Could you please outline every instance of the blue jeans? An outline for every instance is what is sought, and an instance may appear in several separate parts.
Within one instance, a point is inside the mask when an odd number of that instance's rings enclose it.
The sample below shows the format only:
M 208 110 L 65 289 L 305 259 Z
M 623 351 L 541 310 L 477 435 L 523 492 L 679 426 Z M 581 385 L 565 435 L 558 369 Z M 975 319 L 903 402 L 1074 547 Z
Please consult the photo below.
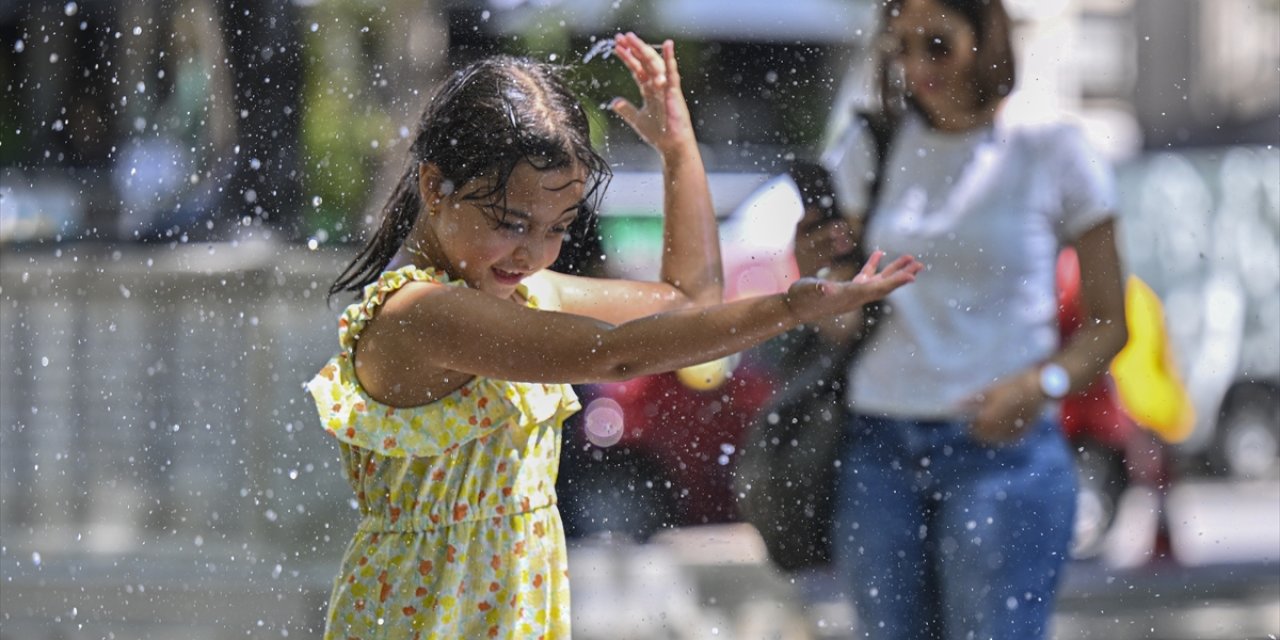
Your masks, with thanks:
M 1058 424 L 1045 418 L 1037 423 L 1019 440 L 1003 446 L 985 445 L 969 435 L 969 422 L 926 422 L 855 416 L 842 462 L 835 528 L 836 555 L 841 579 L 855 602 L 861 636 L 881 640 L 1032 640 L 1046 636 L 1060 574 L 1069 553 L 1076 503 L 1076 478 L 1073 460 Z

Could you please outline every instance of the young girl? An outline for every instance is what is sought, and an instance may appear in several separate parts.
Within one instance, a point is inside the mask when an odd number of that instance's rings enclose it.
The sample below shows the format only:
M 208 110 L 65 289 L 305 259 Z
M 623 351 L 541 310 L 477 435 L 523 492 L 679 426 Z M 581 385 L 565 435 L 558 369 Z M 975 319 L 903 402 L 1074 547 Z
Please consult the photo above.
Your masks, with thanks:
M 878 255 L 850 282 L 807 280 L 778 295 L 721 305 L 721 267 L 714 215 L 670 40 L 658 52 L 632 33 L 615 37 L 615 53 L 629 69 L 644 100 L 640 107 L 618 98 L 609 107 L 661 154 L 666 187 L 663 259 L 659 283 L 594 280 L 550 272 L 568 227 L 597 197 L 610 171 L 590 145 L 588 118 L 553 67 L 523 59 L 495 56 L 452 74 L 421 117 L 406 175 L 386 206 L 381 228 L 329 291 L 364 291 L 339 319 L 340 352 L 308 383 L 326 429 L 336 436 L 363 518 L 345 556 L 332 593 L 325 638 L 548 638 L 569 636 L 566 550 L 554 492 L 562 421 L 580 407 L 567 383 L 610 381 L 661 372 L 729 355 L 812 319 L 847 312 L 912 280 L 922 265 L 905 255 L 877 273 Z

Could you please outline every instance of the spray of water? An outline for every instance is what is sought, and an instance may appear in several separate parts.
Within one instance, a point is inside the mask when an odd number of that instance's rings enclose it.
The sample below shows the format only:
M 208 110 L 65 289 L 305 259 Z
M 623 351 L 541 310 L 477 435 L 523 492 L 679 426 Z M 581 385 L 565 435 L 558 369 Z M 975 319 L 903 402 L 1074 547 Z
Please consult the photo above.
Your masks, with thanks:
M 586 63 L 598 56 L 602 59 L 607 59 L 613 54 L 614 48 L 614 42 L 613 38 L 600 38 L 583 56 L 582 62 Z

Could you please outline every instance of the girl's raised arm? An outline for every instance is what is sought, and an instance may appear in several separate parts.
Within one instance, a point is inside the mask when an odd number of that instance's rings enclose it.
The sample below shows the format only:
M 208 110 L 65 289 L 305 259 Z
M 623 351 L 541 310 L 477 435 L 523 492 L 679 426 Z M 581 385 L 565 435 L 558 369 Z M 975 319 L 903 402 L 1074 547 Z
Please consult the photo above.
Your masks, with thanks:
M 548 273 L 558 292 L 561 309 L 618 322 L 665 310 L 719 303 L 723 294 L 723 276 L 717 226 L 705 171 L 681 85 L 672 42 L 667 39 L 659 52 L 633 33 L 615 35 L 615 53 L 628 68 L 641 93 L 642 104 L 639 108 L 624 98 L 616 98 L 609 106 L 661 155 L 664 184 L 664 220 L 661 274 L 659 283 L 590 280 Z

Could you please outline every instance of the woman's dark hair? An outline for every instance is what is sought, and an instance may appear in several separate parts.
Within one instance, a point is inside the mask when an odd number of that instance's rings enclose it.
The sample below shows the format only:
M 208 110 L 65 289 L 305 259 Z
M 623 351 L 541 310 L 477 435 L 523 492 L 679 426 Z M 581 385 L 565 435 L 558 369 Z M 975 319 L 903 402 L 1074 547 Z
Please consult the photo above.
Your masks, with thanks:
M 1013 89 L 1016 77 L 1015 60 L 1011 36 L 1011 22 L 1001 0 L 931 0 L 964 18 L 974 31 L 977 49 L 974 64 L 974 83 L 976 106 L 980 108 L 1008 95 Z M 877 69 L 879 90 L 883 113 L 895 122 L 907 108 L 912 109 L 928 119 L 928 115 L 905 90 L 905 82 L 895 70 L 892 56 L 881 50 Z M 885 0 L 880 17 L 880 36 L 886 33 L 890 23 L 900 12 L 905 0 Z
M 479 186 L 461 197 L 485 203 L 495 226 L 511 173 L 523 161 L 542 171 L 580 165 L 586 170 L 586 187 L 580 217 L 594 211 L 611 174 L 608 164 L 591 146 L 589 118 L 568 86 L 560 67 L 523 58 L 501 55 L 483 59 L 454 72 L 437 90 L 419 120 L 403 172 L 383 210 L 380 227 L 327 291 L 330 297 L 345 291 L 357 292 L 377 278 L 401 246 L 423 207 L 419 191 L 419 167 L 426 162 L 438 168 L 447 188 L 457 193 L 480 178 Z

